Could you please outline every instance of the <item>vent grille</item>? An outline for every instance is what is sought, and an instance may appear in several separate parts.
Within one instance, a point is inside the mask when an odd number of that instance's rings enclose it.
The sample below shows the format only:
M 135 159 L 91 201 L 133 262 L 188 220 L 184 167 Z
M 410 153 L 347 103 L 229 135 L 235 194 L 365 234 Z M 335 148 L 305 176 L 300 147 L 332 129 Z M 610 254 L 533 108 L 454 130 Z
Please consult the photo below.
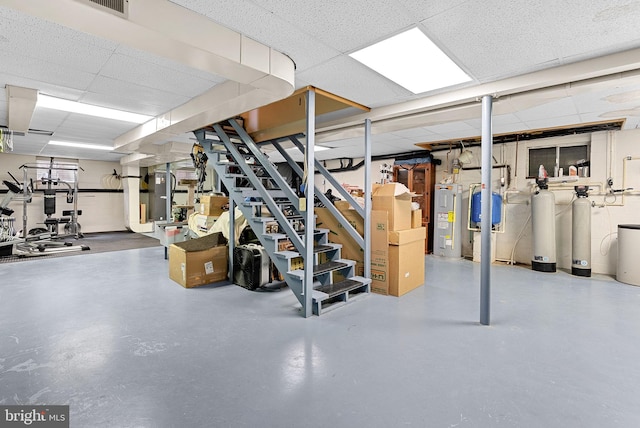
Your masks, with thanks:
M 110 9 L 120 13 L 124 15 L 125 9 L 125 0 L 88 0 L 91 2 Z
M 93 6 L 97 8 L 111 13 L 119 16 L 128 17 L 128 6 L 129 0 L 76 0 L 77 1 L 89 5 Z

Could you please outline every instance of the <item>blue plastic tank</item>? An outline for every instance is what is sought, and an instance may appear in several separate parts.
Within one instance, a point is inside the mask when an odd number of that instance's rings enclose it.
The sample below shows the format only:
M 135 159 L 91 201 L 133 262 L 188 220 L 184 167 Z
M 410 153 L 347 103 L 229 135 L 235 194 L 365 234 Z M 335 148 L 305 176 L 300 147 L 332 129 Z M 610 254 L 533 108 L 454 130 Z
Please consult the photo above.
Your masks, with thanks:
M 497 225 L 501 223 L 502 205 L 502 198 L 498 193 L 492 192 L 492 225 Z M 477 223 L 481 223 L 481 192 L 477 192 L 472 195 L 471 201 L 471 221 Z

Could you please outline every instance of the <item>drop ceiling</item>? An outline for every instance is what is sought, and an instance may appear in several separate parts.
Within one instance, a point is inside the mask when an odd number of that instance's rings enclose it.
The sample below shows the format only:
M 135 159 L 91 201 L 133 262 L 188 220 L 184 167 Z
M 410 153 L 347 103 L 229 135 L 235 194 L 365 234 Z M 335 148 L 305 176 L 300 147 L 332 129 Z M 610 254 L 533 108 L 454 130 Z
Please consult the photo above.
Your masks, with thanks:
M 353 0 L 347 2 L 263 0 L 232 1 L 174 0 L 175 4 L 240 33 L 289 56 L 296 63 L 295 87 L 314 86 L 371 108 L 374 121 L 373 155 L 384 155 L 417 150 L 416 143 L 475 137 L 481 133 L 480 107 L 469 94 L 485 92 L 497 96 L 493 121 L 495 134 L 622 119 L 625 129 L 636 128 L 640 122 L 640 74 L 636 71 L 640 62 L 640 2 L 566 0 L 552 5 L 537 1 L 488 2 L 480 0 L 389 0 L 385 1 Z M 80 31 L 8 7 L 16 2 L 0 0 L 0 84 L 37 89 L 44 94 L 154 116 L 162 115 L 225 82 L 225 78 L 160 55 Z M 474 80 L 461 86 L 422 94 L 413 94 L 348 57 L 351 52 L 416 26 L 442 48 Z M 115 139 L 138 125 L 36 108 L 29 128 L 53 133 L 53 137 L 32 133 L 14 138 L 14 153 L 116 161 L 129 152 L 94 152 L 46 145 L 51 138 L 112 146 Z M 340 118 L 321 131 L 317 142 L 337 149 L 316 153 L 317 159 L 362 156 L 362 139 Z M 0 91 L 0 125 L 7 126 L 7 91 Z M 569 70 L 579 70 L 584 62 L 590 71 L 575 79 Z M 188 147 L 189 133 L 170 140 Z M 537 81 L 534 90 L 527 90 L 527 84 L 510 82 L 524 82 L 529 77 Z M 597 60 L 615 55 L 615 61 Z M 136 7 L 136 0 L 129 0 L 129 7 Z

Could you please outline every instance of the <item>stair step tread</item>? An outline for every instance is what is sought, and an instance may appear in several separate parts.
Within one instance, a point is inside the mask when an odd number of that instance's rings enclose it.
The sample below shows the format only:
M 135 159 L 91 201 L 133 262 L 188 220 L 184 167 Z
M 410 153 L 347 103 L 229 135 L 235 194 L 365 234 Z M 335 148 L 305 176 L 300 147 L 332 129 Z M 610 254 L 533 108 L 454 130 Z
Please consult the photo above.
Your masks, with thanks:
M 313 266 L 313 276 L 328 273 L 352 266 L 355 266 L 355 261 L 352 260 L 342 259 L 327 262 L 317 265 Z M 298 278 L 299 280 L 303 280 L 304 276 L 304 269 L 298 269 L 287 272 L 293 276 Z
M 256 189 L 249 187 L 235 187 L 234 191 L 242 194 L 243 197 L 261 197 L 260 193 Z M 276 189 L 264 189 L 273 197 L 284 197 L 286 196 L 282 190 Z
M 314 292 L 315 291 L 326 294 L 326 296 L 319 295 L 318 293 L 313 293 L 315 294 L 314 298 L 319 301 L 321 296 L 323 300 L 328 299 L 363 286 L 368 283 L 356 279 L 354 277 L 332 284 L 322 285 L 314 288 Z
M 314 253 L 321 253 L 330 251 L 341 248 L 341 244 L 322 244 L 314 246 Z M 287 250 L 281 250 L 283 251 L 278 251 L 274 253 L 277 256 L 287 259 L 293 258 L 301 256 L 299 252 Z
M 267 216 L 263 217 L 257 216 L 253 216 L 255 217 L 251 217 L 251 220 L 256 222 L 258 223 L 273 222 L 278 221 L 273 217 Z M 296 220 L 303 219 L 303 217 L 298 215 L 288 216 L 284 215 L 287 220 Z

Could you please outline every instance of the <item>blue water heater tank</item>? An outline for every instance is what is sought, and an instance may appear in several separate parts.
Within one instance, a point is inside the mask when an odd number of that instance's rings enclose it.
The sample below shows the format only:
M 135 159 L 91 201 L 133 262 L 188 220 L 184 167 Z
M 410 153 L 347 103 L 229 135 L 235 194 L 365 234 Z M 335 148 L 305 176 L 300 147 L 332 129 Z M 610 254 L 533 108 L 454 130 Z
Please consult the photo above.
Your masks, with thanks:
M 492 206 L 491 210 L 492 218 L 492 224 L 493 226 L 497 225 L 501 223 L 502 205 L 502 199 L 500 195 L 494 192 L 492 195 Z M 471 201 L 471 221 L 477 223 L 481 223 L 481 192 L 477 192 L 473 194 Z

